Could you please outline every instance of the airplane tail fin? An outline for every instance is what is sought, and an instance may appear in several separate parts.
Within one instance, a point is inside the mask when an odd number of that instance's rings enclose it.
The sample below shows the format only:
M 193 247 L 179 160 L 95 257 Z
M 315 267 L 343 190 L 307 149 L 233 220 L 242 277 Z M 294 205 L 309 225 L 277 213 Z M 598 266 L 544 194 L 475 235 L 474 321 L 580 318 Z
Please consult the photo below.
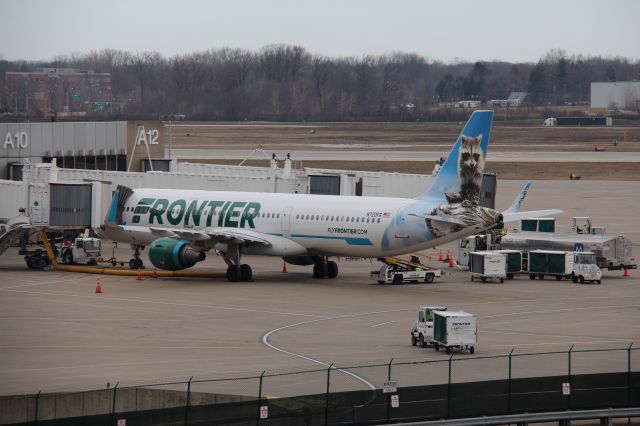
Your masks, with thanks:
M 473 197 L 473 201 L 476 205 L 479 192 L 479 184 L 482 177 L 493 118 L 493 111 L 483 111 L 479 110 L 473 112 L 432 184 L 428 190 L 418 197 L 420 200 L 425 198 L 455 201 L 459 202 Z
M 523 187 L 523 188 L 509 208 L 502 213 L 504 223 L 511 222 L 525 219 L 529 219 L 550 216 L 554 216 L 563 213 L 563 211 L 558 209 L 548 209 L 542 210 L 521 212 L 520 210 L 523 201 L 531 187 L 531 181 L 528 181 Z
M 108 211 L 105 219 L 105 223 L 116 224 L 122 223 L 122 213 L 124 209 L 124 205 L 126 201 L 132 193 L 134 191 L 130 188 L 122 185 L 118 185 L 114 193 L 110 207 Z
M 523 187 L 523 188 L 511 205 L 504 213 L 514 213 L 519 211 L 526 196 L 532 185 L 531 181 L 527 181 Z

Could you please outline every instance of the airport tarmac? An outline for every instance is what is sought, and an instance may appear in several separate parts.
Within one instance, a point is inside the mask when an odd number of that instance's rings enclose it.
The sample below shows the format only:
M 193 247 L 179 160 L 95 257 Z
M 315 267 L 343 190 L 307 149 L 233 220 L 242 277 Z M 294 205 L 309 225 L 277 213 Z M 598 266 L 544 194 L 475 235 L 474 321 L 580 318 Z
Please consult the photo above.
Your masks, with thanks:
M 618 352 L 577 353 L 573 359 L 573 373 L 627 370 L 626 348 L 633 342 L 640 344 L 640 279 L 636 270 L 624 278 L 621 271 L 605 272 L 602 285 L 582 285 L 552 280 L 532 281 L 523 276 L 503 284 L 472 283 L 467 273 L 446 268 L 448 274 L 434 284 L 380 285 L 369 279 L 369 272 L 380 267 L 376 261 L 340 258 L 340 277 L 334 280 L 313 280 L 309 268 L 288 265 L 289 273 L 281 273 L 282 262 L 279 258 L 245 257 L 254 268 L 255 282 L 231 284 L 225 280 L 136 278 L 28 270 L 14 248 L 0 257 L 0 394 L 83 390 L 101 388 L 119 382 L 121 386 L 185 380 L 223 378 L 325 368 L 332 363 L 342 367 L 393 362 L 437 360 L 435 364 L 394 367 L 394 377 L 401 386 L 442 382 L 446 377 L 446 354 L 409 345 L 409 332 L 419 305 L 436 304 L 471 312 L 479 316 L 477 356 L 516 354 L 591 348 L 621 348 Z M 607 226 L 609 233 L 623 233 L 633 241 L 637 257 L 640 232 L 635 219 L 640 206 L 636 197 L 637 182 L 535 181 L 523 209 L 564 208 L 557 227 L 566 230 L 570 216 L 592 216 L 594 224 Z M 276 396 L 324 392 L 326 372 L 266 380 L 267 395 Z M 514 361 L 514 376 L 566 374 L 566 353 L 533 357 L 521 357 Z M 503 359 L 458 362 L 453 369 L 455 381 L 505 378 L 507 361 Z M 386 377 L 387 367 L 349 368 L 354 376 L 333 372 L 332 390 L 366 389 L 368 385 L 381 386 Z M 255 395 L 255 381 L 221 385 L 199 384 L 194 390 Z M 497 208 L 506 208 L 521 187 L 521 181 L 500 181 Z M 222 261 L 212 253 L 200 268 L 222 268 Z M 640 370 L 640 351 L 632 351 L 632 370 Z M 116 251 L 119 258 L 128 259 L 130 252 L 123 244 Z M 101 279 L 103 294 L 94 294 L 97 277 Z M 466 353 L 454 356 L 455 360 L 472 357 Z M 437 256 L 439 249 L 425 252 Z M 104 254 L 111 255 L 110 247 L 105 247 Z

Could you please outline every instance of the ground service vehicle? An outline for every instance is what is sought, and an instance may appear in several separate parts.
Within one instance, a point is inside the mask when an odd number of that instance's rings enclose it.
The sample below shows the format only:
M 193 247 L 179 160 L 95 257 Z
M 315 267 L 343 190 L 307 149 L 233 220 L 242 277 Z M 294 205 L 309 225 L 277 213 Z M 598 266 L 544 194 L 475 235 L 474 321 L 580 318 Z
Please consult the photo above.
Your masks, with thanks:
M 600 269 L 596 264 L 596 257 L 595 253 L 589 252 L 576 252 L 572 255 L 574 256 L 572 281 L 583 283 L 586 281 L 601 283 L 602 274 Z
M 73 241 L 66 239 L 54 245 L 56 254 L 57 262 L 66 264 L 79 263 L 93 264 L 97 263 L 101 256 L 101 240 L 97 238 L 87 237 L 78 237 Z
M 433 311 L 434 317 L 433 328 L 434 326 L 434 336 L 432 340 L 436 351 L 439 351 L 443 346 L 448 354 L 454 349 L 459 350 L 468 350 L 473 355 L 477 341 L 477 318 L 472 314 L 461 311 Z
M 416 260 L 413 262 L 394 257 L 387 257 L 378 259 L 385 264 L 378 270 L 372 271 L 370 275 L 371 279 L 375 280 L 380 284 L 390 283 L 395 284 L 401 284 L 407 282 L 416 282 L 432 283 L 436 277 L 440 278 L 443 272 L 439 269 L 431 268 L 420 263 Z
M 446 311 L 447 307 L 437 306 L 425 306 L 418 309 L 418 318 L 414 323 L 411 330 L 411 344 L 414 346 L 419 345 L 424 348 L 428 344 L 432 343 L 433 333 L 433 311 Z
M 505 254 L 491 251 L 486 251 L 484 252 L 474 252 L 470 253 L 470 261 L 469 265 L 472 281 L 477 277 L 483 282 L 490 280 L 499 280 L 502 284 L 507 275 L 507 255 Z

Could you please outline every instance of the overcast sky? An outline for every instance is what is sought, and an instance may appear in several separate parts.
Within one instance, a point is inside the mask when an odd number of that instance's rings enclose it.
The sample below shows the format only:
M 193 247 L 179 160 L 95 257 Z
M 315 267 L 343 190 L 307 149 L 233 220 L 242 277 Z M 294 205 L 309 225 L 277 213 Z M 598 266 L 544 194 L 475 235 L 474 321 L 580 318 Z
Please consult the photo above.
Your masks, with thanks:
M 411 52 L 442 61 L 469 60 L 537 61 L 548 49 L 561 48 L 571 54 L 600 55 L 618 55 L 636 59 L 640 57 L 640 0 L 456 0 L 450 1 L 402 0 L 227 0 L 223 1 L 185 0 L 0 0 L 0 55 L 5 59 L 49 60 L 58 55 L 107 48 L 123 49 L 131 51 L 154 50 L 165 56 L 227 46 L 256 50 L 267 44 L 280 43 L 301 45 L 311 52 L 334 57 L 389 53 L 394 51 Z

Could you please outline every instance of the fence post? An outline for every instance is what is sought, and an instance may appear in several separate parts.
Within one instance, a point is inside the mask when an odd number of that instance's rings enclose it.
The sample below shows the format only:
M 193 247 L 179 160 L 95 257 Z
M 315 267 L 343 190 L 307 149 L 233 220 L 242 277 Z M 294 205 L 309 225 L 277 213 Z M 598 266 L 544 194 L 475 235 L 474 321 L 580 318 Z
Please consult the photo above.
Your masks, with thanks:
M 35 403 L 35 409 L 34 420 L 34 424 L 36 424 L 37 426 L 38 420 L 38 416 L 39 400 L 41 392 L 41 390 L 40 389 L 36 396 Z
M 628 348 L 627 351 L 627 362 L 628 366 L 627 373 L 627 407 L 631 407 L 631 349 L 632 351 L 633 341 Z
M 391 394 L 389 394 L 387 398 L 387 423 L 390 419 L 390 410 L 391 398 Z M 394 359 L 392 357 L 388 365 L 388 370 L 387 381 L 390 381 L 391 379 L 391 366 Z
M 509 352 L 508 361 L 508 409 L 506 413 L 511 414 L 512 398 L 512 354 L 514 350 L 514 348 L 513 347 L 510 353 Z
M 571 409 L 571 401 L 572 383 L 571 376 L 572 378 L 571 365 L 571 359 L 572 351 L 574 347 L 574 345 L 572 345 L 568 352 L 568 377 L 569 389 L 569 393 L 567 396 L 567 405 L 568 409 Z
M 263 378 L 265 374 L 265 371 L 263 371 L 259 378 L 259 386 L 258 401 L 257 408 L 256 421 L 256 425 L 259 425 L 260 421 L 260 416 L 261 400 L 262 394 Z
M 447 396 L 447 418 L 451 418 L 451 387 L 452 365 L 452 361 L 453 355 L 451 355 L 448 361 L 448 375 Z
M 190 405 L 190 394 L 191 382 L 193 378 L 193 376 L 191 376 L 188 382 L 187 389 L 187 393 L 185 411 L 184 425 L 187 426 L 188 424 L 188 413 Z
M 116 415 L 115 411 L 116 403 L 116 398 L 117 388 L 119 384 L 119 382 L 117 382 L 114 387 L 113 390 L 112 409 L 112 426 L 115 426 L 116 424 Z
M 331 370 L 333 367 L 334 363 L 333 363 L 328 367 L 327 372 L 327 378 L 326 391 L 325 412 L 325 426 L 328 425 L 329 404 L 330 381 L 330 374 Z

